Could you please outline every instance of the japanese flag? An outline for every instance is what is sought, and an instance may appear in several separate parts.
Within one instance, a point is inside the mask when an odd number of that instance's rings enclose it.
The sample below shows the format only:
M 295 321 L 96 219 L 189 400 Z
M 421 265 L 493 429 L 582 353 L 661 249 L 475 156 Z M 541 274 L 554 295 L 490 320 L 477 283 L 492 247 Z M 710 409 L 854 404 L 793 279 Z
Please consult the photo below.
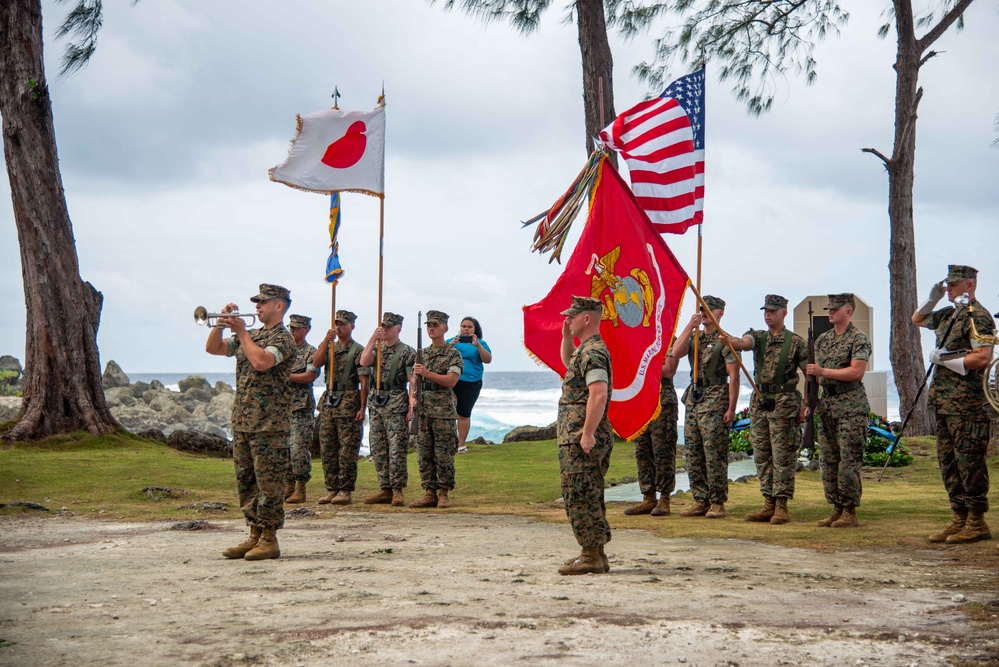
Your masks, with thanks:
M 353 191 L 379 196 L 384 195 L 385 107 L 379 107 L 370 112 L 346 111 L 335 109 L 321 111 L 298 117 L 298 131 L 292 141 L 288 156 L 285 161 L 269 170 L 270 179 L 298 189 L 327 194 L 343 191 Z

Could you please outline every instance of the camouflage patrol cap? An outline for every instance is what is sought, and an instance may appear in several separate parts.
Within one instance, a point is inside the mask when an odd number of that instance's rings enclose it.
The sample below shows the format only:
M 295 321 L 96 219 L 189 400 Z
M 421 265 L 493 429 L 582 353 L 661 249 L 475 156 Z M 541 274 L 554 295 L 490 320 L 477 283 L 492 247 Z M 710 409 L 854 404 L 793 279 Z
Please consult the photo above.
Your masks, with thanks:
M 722 299 L 711 295 L 708 295 L 703 298 L 704 303 L 708 306 L 709 310 L 724 310 L 726 306 L 726 302 Z
M 775 311 L 777 310 L 786 309 L 788 301 L 787 299 L 779 295 L 771 294 L 765 295 L 765 303 L 761 310 Z
M 573 316 L 583 312 L 598 311 L 602 310 L 602 305 L 599 299 L 590 297 L 574 296 L 571 301 L 571 307 L 561 312 L 562 315 L 569 316 Z
M 337 322 L 341 322 L 349 324 L 354 324 L 356 320 L 356 316 L 353 312 L 345 310 L 337 310 L 335 314 L 334 321 Z
M 311 328 L 311 318 L 306 316 L 295 314 L 289 316 L 289 324 L 290 328 Z
M 436 310 L 428 310 L 425 317 L 425 322 L 427 323 L 448 324 L 449 316 L 444 312 Z
M 954 283 L 961 282 L 965 280 L 973 279 L 977 278 L 978 270 L 972 267 L 963 265 L 948 265 L 948 274 L 945 281 L 949 283 Z
M 259 284 L 259 293 L 255 296 L 251 297 L 250 301 L 255 303 L 277 298 L 290 301 L 290 290 L 281 286 L 269 284 Z
M 403 322 L 403 316 L 401 315 L 386 311 L 383 315 L 382 320 L 382 327 L 401 326 Z
M 855 308 L 855 303 L 854 294 L 850 293 L 842 293 L 838 294 L 828 294 L 828 304 L 823 310 L 833 310 L 848 305 Z

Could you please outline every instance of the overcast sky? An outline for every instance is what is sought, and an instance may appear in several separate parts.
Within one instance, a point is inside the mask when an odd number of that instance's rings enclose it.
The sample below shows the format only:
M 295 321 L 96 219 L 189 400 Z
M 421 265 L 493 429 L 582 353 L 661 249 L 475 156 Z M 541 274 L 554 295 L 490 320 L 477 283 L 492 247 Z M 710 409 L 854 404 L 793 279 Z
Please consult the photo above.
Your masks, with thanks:
M 548 13 L 539 32 L 524 38 L 501 23 L 485 27 L 460 13 L 447 14 L 418 0 L 300 0 L 294 3 L 148 0 L 135 6 L 121 0 L 105 2 L 104 26 L 92 64 L 73 78 L 55 78 L 63 44 L 52 37 L 67 7 L 44 2 L 46 56 L 62 173 L 83 274 L 105 297 L 99 337 L 102 364 L 113 358 L 128 372 L 231 372 L 233 362 L 204 353 L 207 331 L 192 322 L 196 305 L 215 310 L 232 300 L 247 310 L 259 282 L 281 283 L 292 290 L 292 312 L 314 316 L 312 343 L 330 326 L 329 286 L 323 280 L 328 248 L 328 198 L 269 182 L 266 169 L 284 161 L 296 116 L 329 107 L 334 86 L 339 87 L 343 109 L 372 109 L 384 81 L 388 104 L 384 308 L 405 315 L 404 339 L 415 345 L 416 312 L 439 308 L 452 315 L 452 332 L 465 314 L 478 317 L 495 355 L 492 370 L 536 370 L 522 346 L 522 307 L 544 297 L 561 268 L 529 250 L 532 234 L 518 223 L 553 204 L 585 162 L 580 57 L 574 25 L 563 25 L 561 9 Z M 879 159 L 859 152 L 863 146 L 892 151 L 894 39 L 876 39 L 881 2 L 844 2 L 853 16 L 839 39 L 833 37 L 817 49 L 819 81 L 808 88 L 797 78 L 779 79 L 773 112 L 750 118 L 708 67 L 703 290 L 729 301 L 724 326 L 736 333 L 763 323 L 759 309 L 765 293 L 781 293 L 794 304 L 809 294 L 853 291 L 875 308 L 875 370 L 888 369 L 888 260 L 887 179 Z M 921 298 L 953 262 L 980 268 L 979 299 L 993 312 L 999 308 L 999 187 L 999 150 L 992 147 L 999 96 L 995 78 L 999 21 L 993 3 L 978 2 L 967 13 L 964 33 L 950 32 L 934 47 L 943 53 L 924 66 L 918 128 L 915 201 L 917 265 Z M 376 324 L 378 204 L 371 196 L 344 194 L 340 257 L 347 272 L 337 291 L 337 305 L 359 314 L 356 336 L 363 344 Z M 0 350 L 24 360 L 24 303 L 16 231 L 5 174 L 0 189 Z M 627 42 L 613 38 L 615 103 L 619 112 L 642 100 L 648 91 L 631 74 L 632 66 L 650 57 L 653 33 Z M 695 273 L 696 233 L 665 238 L 690 275 Z

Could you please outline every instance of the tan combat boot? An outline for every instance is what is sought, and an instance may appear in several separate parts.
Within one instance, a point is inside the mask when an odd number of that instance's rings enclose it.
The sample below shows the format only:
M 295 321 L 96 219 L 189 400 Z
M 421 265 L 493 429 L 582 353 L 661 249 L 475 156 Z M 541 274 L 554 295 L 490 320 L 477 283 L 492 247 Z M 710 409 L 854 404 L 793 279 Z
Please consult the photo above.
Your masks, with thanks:
M 829 517 L 820 520 L 816 522 L 816 525 L 820 527 L 830 527 L 836 521 L 840 519 L 843 513 L 843 507 L 839 505 L 834 505 L 834 510 Z
M 610 571 L 609 559 L 606 554 L 604 545 L 599 546 L 599 553 L 602 561 L 604 574 L 605 573 Z
M 336 495 L 336 492 L 332 491 L 328 491 L 328 492 L 317 500 L 318 504 L 329 504 Z
M 565 564 L 558 568 L 559 574 L 564 575 L 601 574 L 605 572 L 603 560 L 601 556 L 599 547 L 591 548 L 583 547 L 580 556 L 574 559 L 571 563 Z
M 306 484 L 300 481 L 295 483 L 294 493 L 289 497 L 284 501 L 289 504 L 300 504 L 306 502 Z
M 649 493 L 644 494 L 642 502 L 624 510 L 624 515 L 636 515 L 649 514 L 657 505 L 656 493 L 654 491 Z
M 850 527 L 858 527 L 859 523 L 857 517 L 856 507 L 844 507 L 840 518 L 831 523 L 831 527 L 837 528 Z
M 402 489 L 392 489 L 392 495 L 391 506 L 405 506 L 404 497 Z
M 391 502 L 393 498 L 393 494 L 391 489 L 381 489 L 379 493 L 364 500 L 364 504 L 387 504 Z
M 276 530 L 270 529 L 262 529 L 259 541 L 255 547 L 245 554 L 244 559 L 253 561 L 258 560 L 280 558 L 280 551 L 276 535 Z
M 710 507 L 706 500 L 698 500 L 693 506 L 681 511 L 680 516 L 688 517 L 695 516 L 705 516 L 708 511 L 709 511 Z
M 928 541 L 932 543 L 941 543 L 946 542 L 949 536 L 959 533 L 964 526 L 966 522 L 968 515 L 966 510 L 962 511 L 954 511 L 951 523 L 939 533 L 929 536 Z
M 330 502 L 331 505 L 350 505 L 352 501 L 351 497 L 353 492 L 345 490 L 340 490 L 338 493 Z
M 768 522 L 773 525 L 785 524 L 790 521 L 790 517 L 787 505 L 788 499 L 784 497 L 777 497 L 775 500 L 775 507 L 774 514 Z
M 984 514 L 980 512 L 969 511 L 966 521 L 962 529 L 956 534 L 948 536 L 946 540 L 946 544 L 967 543 L 991 539 L 991 535 L 990 530 L 984 519 Z
M 437 508 L 450 508 L 449 489 L 437 489 Z
M 426 489 L 424 497 L 419 500 L 412 503 L 409 506 L 413 508 L 417 508 L 438 507 L 438 499 L 437 492 L 433 489 Z
M 649 513 L 653 516 L 666 516 L 670 515 L 670 496 L 664 492 L 660 497 L 655 508 Z
M 719 518 L 724 518 L 726 515 L 724 504 L 720 503 L 712 503 L 709 510 L 704 514 L 705 517 L 710 519 Z
M 250 526 L 250 533 L 248 538 L 239 545 L 223 550 L 222 555 L 226 558 L 233 559 L 242 558 L 251 550 L 257 546 L 261 533 L 260 527 L 254 526 Z
M 775 498 L 768 496 L 763 496 L 764 504 L 762 508 L 756 512 L 746 514 L 743 520 L 750 522 L 769 522 L 774 515 L 776 506 Z
M 284 495 L 285 501 L 294 493 L 295 487 L 295 480 L 287 480 L 285 486 L 285 490 Z

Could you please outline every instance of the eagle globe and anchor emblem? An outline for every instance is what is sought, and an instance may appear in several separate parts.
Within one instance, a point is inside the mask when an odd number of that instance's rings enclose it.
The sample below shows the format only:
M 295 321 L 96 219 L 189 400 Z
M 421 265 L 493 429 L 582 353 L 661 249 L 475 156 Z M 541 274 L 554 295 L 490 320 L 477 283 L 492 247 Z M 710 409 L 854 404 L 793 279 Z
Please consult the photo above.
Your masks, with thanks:
M 648 327 L 654 311 L 654 293 L 648 275 L 643 269 L 633 268 L 628 275 L 622 276 L 615 275 L 615 268 L 621 253 L 621 246 L 619 245 L 600 258 L 594 253 L 585 274 L 592 276 L 591 283 L 591 297 L 601 300 L 603 304 L 601 319 L 610 321 L 615 328 L 622 323 L 631 328 L 640 326 Z

